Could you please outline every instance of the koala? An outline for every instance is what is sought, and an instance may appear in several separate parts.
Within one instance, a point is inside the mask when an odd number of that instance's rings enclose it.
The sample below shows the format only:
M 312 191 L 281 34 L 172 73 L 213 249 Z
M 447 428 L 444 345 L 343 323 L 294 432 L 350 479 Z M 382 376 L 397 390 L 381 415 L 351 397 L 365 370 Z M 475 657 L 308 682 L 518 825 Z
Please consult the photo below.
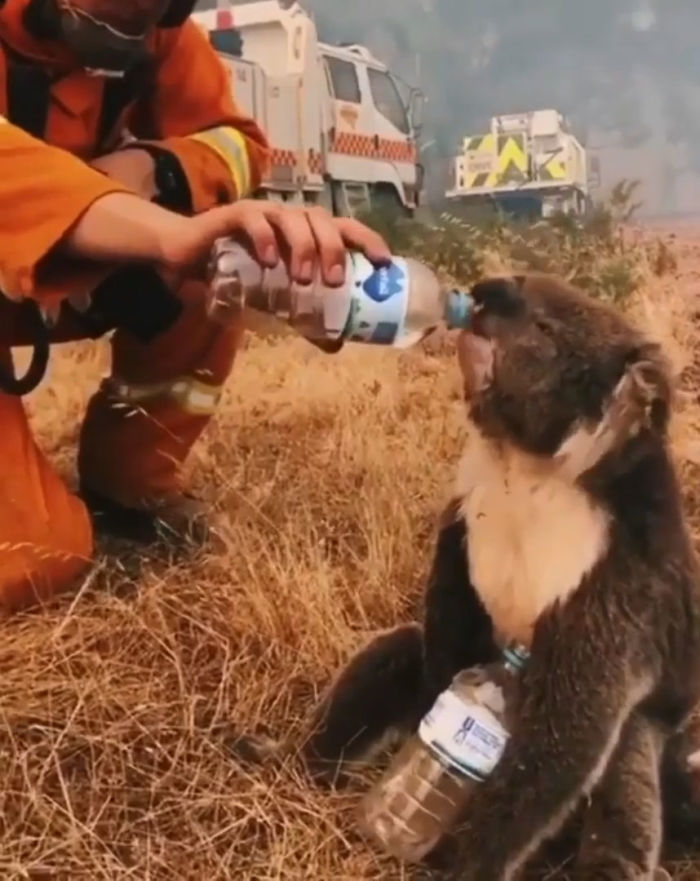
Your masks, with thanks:
M 518 876 L 528 861 L 578 811 L 583 814 L 575 877 L 581 881 L 655 879 L 663 833 L 662 769 L 668 742 L 677 737 L 700 696 L 700 604 L 697 569 L 666 436 L 672 401 L 671 375 L 660 348 L 634 329 L 617 310 L 554 278 L 536 274 L 483 280 L 475 285 L 473 325 L 459 336 L 458 355 L 467 409 L 468 435 L 451 497 L 440 521 L 421 623 L 407 623 L 375 638 L 348 662 L 317 706 L 300 750 L 305 763 L 317 781 L 341 781 L 356 762 L 367 760 L 392 740 L 415 732 L 421 718 L 459 670 L 499 659 L 501 648 L 513 639 L 530 647 L 510 738 L 496 770 L 476 789 L 458 833 L 454 876 L 462 881 L 505 881 Z

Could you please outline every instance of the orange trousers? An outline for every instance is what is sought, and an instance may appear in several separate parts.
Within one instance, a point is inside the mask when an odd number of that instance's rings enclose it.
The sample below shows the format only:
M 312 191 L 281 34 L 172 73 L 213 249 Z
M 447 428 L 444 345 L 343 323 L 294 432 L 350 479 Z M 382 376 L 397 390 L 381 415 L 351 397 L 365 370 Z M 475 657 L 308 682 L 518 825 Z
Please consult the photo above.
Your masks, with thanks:
M 232 369 L 244 325 L 224 326 L 211 322 L 206 315 L 203 285 L 190 281 L 178 292 L 185 306 L 176 323 L 146 345 L 120 329 L 112 337 L 112 373 L 91 399 L 81 431 L 78 461 L 79 478 L 87 487 L 126 505 L 142 507 L 153 497 L 162 497 L 179 489 L 179 468 L 210 419 L 221 387 Z M 89 515 L 81 500 L 70 492 L 38 448 L 32 436 L 21 399 L 0 393 L 0 610 L 11 611 L 30 605 L 70 587 L 89 566 L 94 547 Z M 28 331 L 9 302 L 0 297 L 0 358 L 9 361 L 12 347 L 29 343 Z M 52 330 L 52 341 L 66 342 L 84 338 L 84 332 L 68 315 Z

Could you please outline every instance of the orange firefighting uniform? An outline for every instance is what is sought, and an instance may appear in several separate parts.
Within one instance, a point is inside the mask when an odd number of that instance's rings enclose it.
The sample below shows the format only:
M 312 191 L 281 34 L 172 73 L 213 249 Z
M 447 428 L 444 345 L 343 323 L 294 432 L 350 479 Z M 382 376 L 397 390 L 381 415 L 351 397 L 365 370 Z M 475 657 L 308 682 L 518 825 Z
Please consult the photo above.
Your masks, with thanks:
M 159 29 L 150 41 L 151 71 L 148 91 L 135 94 L 104 132 L 105 79 L 88 75 L 75 64 L 67 74 L 51 82 L 43 137 L 33 137 L 8 119 L 7 87 L 9 66 L 17 56 L 40 68 L 72 64 L 64 46 L 35 38 L 24 28 L 22 14 L 28 0 L 7 0 L 0 8 L 0 292 L 0 363 L 8 364 L 12 346 L 30 343 L 29 330 L 11 302 L 33 297 L 47 314 L 55 315 L 60 301 L 91 290 L 101 275 L 91 266 L 52 265 L 51 273 L 42 271 L 45 256 L 77 218 L 102 194 L 125 190 L 84 163 L 117 147 L 124 126 L 138 139 L 154 141 L 176 154 L 188 182 L 193 212 L 247 195 L 259 185 L 267 155 L 266 140 L 254 122 L 241 116 L 231 97 L 227 73 L 205 36 L 191 20 L 176 29 Z M 185 308 L 175 323 L 147 344 L 118 329 L 112 341 L 112 374 L 91 400 L 81 433 L 78 466 L 82 482 L 94 491 L 131 507 L 178 490 L 178 467 L 209 420 L 234 358 L 243 328 L 217 326 L 205 318 L 203 284 L 189 282 L 178 293 Z M 0 609 L 14 609 L 65 588 L 88 566 L 94 545 L 88 512 L 80 499 L 71 494 L 34 444 L 20 398 L 0 394 Z M 53 341 L 66 341 L 86 336 L 62 309 L 51 332 Z

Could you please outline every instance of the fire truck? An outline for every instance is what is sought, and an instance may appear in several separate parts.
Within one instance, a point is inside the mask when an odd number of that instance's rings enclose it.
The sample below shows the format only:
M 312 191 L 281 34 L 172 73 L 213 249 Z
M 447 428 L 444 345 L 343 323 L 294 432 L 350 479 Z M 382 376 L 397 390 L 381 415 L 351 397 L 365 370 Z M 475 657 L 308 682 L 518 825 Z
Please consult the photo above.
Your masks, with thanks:
M 314 19 L 294 0 L 262 0 L 241 4 L 218 3 L 217 8 L 195 12 L 192 18 L 208 33 L 209 39 L 227 66 L 237 103 L 264 129 L 272 149 L 271 164 L 260 195 L 273 200 L 306 204 L 322 204 L 337 215 L 350 216 L 379 207 L 410 215 L 418 205 L 423 176 L 417 149 L 424 95 L 395 76 L 362 45 L 333 45 L 319 41 Z
M 553 108 L 491 117 L 489 132 L 464 138 L 461 153 L 453 160 L 453 185 L 445 194 L 447 199 L 471 205 L 486 204 L 496 205 L 509 213 L 545 217 L 560 212 L 573 215 L 582 215 L 588 209 L 590 189 L 599 184 L 599 167 L 593 159 L 589 165 L 585 149 L 571 131 L 563 115 Z

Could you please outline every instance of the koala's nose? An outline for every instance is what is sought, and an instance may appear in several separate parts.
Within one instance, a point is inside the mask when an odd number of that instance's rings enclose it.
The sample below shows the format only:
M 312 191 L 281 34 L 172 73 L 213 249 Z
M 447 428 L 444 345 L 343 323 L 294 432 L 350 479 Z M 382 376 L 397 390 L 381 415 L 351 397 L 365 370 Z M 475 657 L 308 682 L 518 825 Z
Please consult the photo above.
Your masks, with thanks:
M 492 341 L 471 331 L 462 331 L 459 335 L 457 341 L 457 354 L 459 366 L 464 380 L 465 392 L 468 397 L 479 392 L 489 385 L 493 377 L 494 357 L 494 346 Z
M 493 329 L 492 326 L 493 322 L 489 320 L 488 313 L 483 305 L 473 307 L 470 329 L 473 334 L 481 337 L 488 338 Z

